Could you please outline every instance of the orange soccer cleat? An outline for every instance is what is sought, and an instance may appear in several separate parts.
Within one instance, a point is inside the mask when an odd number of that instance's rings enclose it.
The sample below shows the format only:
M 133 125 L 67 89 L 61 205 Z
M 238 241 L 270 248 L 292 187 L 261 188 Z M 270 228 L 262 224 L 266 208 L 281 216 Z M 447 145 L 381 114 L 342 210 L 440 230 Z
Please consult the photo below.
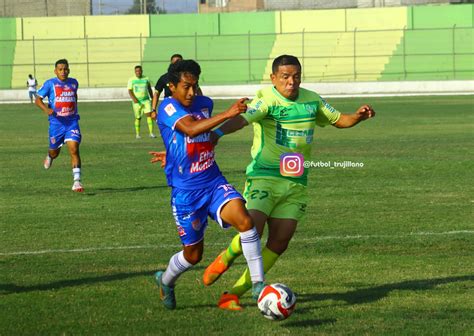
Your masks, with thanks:
M 238 296 L 234 294 L 230 294 L 226 292 L 224 292 L 221 296 L 218 303 L 218 306 L 220 309 L 234 311 L 239 311 L 243 310 L 243 307 L 241 306 L 240 305 Z
M 212 263 L 208 266 L 204 272 L 203 277 L 203 282 L 205 286 L 209 286 L 211 285 L 216 281 L 217 281 L 220 276 L 229 269 L 230 265 L 225 263 L 222 257 L 226 252 L 224 249 L 224 251 L 220 253 Z

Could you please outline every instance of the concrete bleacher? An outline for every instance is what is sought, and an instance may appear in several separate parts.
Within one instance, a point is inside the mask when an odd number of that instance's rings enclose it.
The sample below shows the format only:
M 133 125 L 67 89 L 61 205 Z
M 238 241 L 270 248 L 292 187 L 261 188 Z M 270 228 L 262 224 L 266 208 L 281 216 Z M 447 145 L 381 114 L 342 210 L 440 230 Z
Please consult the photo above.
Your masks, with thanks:
M 400 44 L 394 54 L 392 62 L 386 67 L 383 79 L 390 80 L 423 80 L 472 79 L 474 74 L 473 63 L 474 40 L 472 29 L 463 29 L 461 28 L 454 31 L 433 29 L 434 30 L 412 31 L 407 31 L 404 37 L 405 41 Z
M 300 57 L 303 66 L 303 81 L 308 82 L 330 82 L 353 81 L 467 79 L 474 78 L 474 13 L 474 5 L 441 6 L 425 6 L 335 10 L 238 13 L 105 16 L 0 19 L 0 48 L 2 60 L 0 86 L 4 88 L 24 88 L 27 75 L 34 72 L 40 83 L 53 75 L 53 66 L 56 59 L 67 58 L 71 66 L 71 76 L 78 79 L 82 87 L 124 87 L 136 64 L 143 64 L 145 74 L 154 82 L 167 69 L 171 54 L 180 53 L 186 58 L 196 59 L 202 66 L 201 85 L 268 83 L 272 60 L 280 54 L 292 54 Z
M 326 10 L 317 12 L 316 18 L 312 12 L 304 11 L 289 12 L 284 14 L 281 19 L 282 31 L 287 34 L 278 35 L 270 55 L 271 59 L 284 53 L 296 55 L 304 60 L 303 75 L 303 80 L 312 82 L 327 81 L 370 81 L 379 79 L 384 68 L 403 36 L 403 28 L 406 24 L 406 8 L 392 8 L 388 9 Z M 271 73 L 271 60 L 266 67 L 265 73 Z
M 134 75 L 133 67 L 141 62 L 144 52 L 149 30 L 148 21 L 145 16 L 131 15 L 126 17 L 128 25 L 124 25 L 123 17 L 75 17 L 29 18 L 23 19 L 23 40 L 19 40 L 16 44 L 14 60 L 15 64 L 12 74 L 12 87 L 23 87 L 28 74 L 35 72 L 37 78 L 40 83 L 49 78 L 54 77 L 54 64 L 57 59 L 65 58 L 69 61 L 71 70 L 70 76 L 77 79 L 82 87 L 102 87 L 125 86 L 129 77 Z M 30 64 L 37 64 L 34 68 Z

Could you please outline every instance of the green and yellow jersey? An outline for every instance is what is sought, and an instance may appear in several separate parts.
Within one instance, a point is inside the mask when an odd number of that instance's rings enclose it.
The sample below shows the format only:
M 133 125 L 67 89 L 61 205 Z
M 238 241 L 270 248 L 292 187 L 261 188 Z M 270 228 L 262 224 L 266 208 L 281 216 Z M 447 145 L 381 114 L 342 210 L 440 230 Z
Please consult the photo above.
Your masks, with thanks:
M 307 185 L 307 168 L 302 175 L 297 177 L 284 176 L 280 175 L 280 156 L 285 153 L 299 153 L 303 155 L 305 161 L 311 160 L 311 146 L 313 141 L 315 125 L 322 127 L 336 123 L 341 113 L 331 106 L 315 92 L 300 88 L 298 98 L 294 101 L 285 98 L 272 86 L 258 91 L 253 101 L 249 104 L 247 112 L 242 115 L 248 123 L 253 123 L 254 129 L 254 136 L 251 154 L 253 159 L 246 171 L 248 177 L 261 176 L 272 176 L 286 178 L 303 185 Z
M 148 78 L 144 76 L 140 78 L 139 78 L 135 76 L 129 79 L 128 82 L 127 88 L 132 91 L 137 99 L 140 103 L 152 99 L 149 95 L 148 89 L 148 85 L 150 85 L 150 82 Z

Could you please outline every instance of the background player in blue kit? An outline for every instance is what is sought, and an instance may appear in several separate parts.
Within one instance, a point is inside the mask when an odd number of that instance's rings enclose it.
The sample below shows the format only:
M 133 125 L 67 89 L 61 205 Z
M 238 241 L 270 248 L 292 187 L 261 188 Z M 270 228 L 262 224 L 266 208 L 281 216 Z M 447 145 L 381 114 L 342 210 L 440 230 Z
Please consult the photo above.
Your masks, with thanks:
M 176 305 L 174 286 L 179 276 L 201 260 L 204 246 L 204 236 L 208 215 L 224 228 L 234 226 L 240 233 L 243 252 L 248 264 L 253 285 L 253 294 L 256 299 L 264 286 L 264 279 L 259 236 L 245 207 L 244 199 L 223 176 L 214 160 L 214 146 L 210 140 L 211 129 L 226 120 L 246 111 L 246 99 L 242 98 L 221 114 L 211 117 L 213 103 L 210 98 L 203 96 L 196 96 L 199 76 L 201 71 L 199 66 L 194 60 L 182 60 L 169 67 L 169 85 L 172 95 L 160 104 L 158 115 L 158 124 L 166 149 L 166 165 L 165 169 L 168 185 L 172 187 L 171 204 L 183 250 L 172 256 L 166 270 L 157 272 L 155 278 L 160 290 L 160 296 L 166 308 L 174 309 Z M 160 161 L 153 151 L 153 162 Z
M 48 115 L 49 123 L 49 148 L 48 153 L 44 161 L 44 168 L 49 170 L 53 161 L 59 154 L 62 146 L 66 143 L 70 153 L 73 175 L 73 183 L 72 190 L 76 192 L 84 192 L 81 182 L 81 160 L 79 152 L 79 145 L 81 141 L 81 134 L 79 124 L 79 117 L 77 107 L 77 97 L 78 81 L 73 78 L 68 78 L 70 70 L 67 59 L 60 59 L 55 64 L 54 74 L 58 77 L 47 80 L 37 93 L 35 104 L 40 108 Z M 48 97 L 48 106 L 44 105 L 43 98 Z

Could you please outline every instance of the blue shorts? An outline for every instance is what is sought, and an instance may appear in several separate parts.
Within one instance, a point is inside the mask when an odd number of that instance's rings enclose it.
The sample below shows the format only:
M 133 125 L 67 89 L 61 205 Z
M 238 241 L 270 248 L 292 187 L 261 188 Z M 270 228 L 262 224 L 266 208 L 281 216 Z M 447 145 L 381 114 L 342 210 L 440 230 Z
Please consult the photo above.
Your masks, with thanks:
M 49 118 L 49 148 L 54 150 L 59 148 L 66 142 L 70 141 L 74 141 L 80 143 L 82 139 L 79 124 L 79 119 L 55 118 Z
M 187 246 L 196 244 L 203 240 L 208 221 L 208 215 L 214 220 L 224 229 L 231 227 L 221 219 L 220 214 L 222 207 L 228 202 L 233 199 L 241 199 L 244 203 L 245 201 L 241 194 L 233 188 L 224 177 L 220 177 L 213 186 L 207 188 L 192 190 L 186 190 L 173 188 L 171 198 L 171 204 L 179 236 L 183 245 Z

